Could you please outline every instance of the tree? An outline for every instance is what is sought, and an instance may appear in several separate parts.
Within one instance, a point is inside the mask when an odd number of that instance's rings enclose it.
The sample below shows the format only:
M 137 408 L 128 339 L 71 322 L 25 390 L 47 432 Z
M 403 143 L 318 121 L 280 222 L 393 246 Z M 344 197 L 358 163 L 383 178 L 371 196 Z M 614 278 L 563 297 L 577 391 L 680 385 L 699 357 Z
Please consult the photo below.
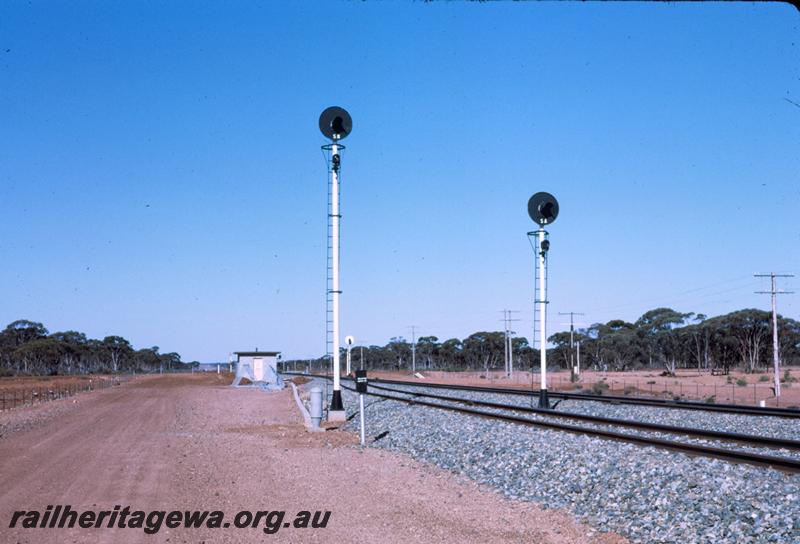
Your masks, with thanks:
M 58 341 L 51 338 L 37 338 L 18 347 L 14 352 L 14 356 L 23 362 L 25 373 L 45 374 L 46 375 L 56 374 L 58 363 L 63 353 L 63 345 Z
M 442 343 L 440 349 L 440 353 L 443 360 L 446 361 L 445 368 L 454 369 L 459 369 L 464 365 L 463 356 L 463 342 L 456 338 L 451 338 Z
M 670 308 L 658 308 L 647 312 L 638 319 L 635 325 L 643 334 L 639 336 L 643 338 L 648 351 L 651 367 L 653 355 L 657 357 L 671 375 L 675 375 L 677 363 L 682 351 L 682 343 L 678 335 L 673 330 L 683 325 L 692 314 L 678 312 Z
M 770 322 L 771 316 L 769 312 L 753 309 L 745 309 L 728 314 L 722 317 L 720 323 L 726 332 L 735 339 L 738 352 L 745 370 L 750 373 L 755 372 L 756 368 L 760 366 L 760 362 L 765 353 L 770 333 Z
M 109 358 L 112 372 L 118 372 L 121 366 L 121 362 L 125 360 L 133 351 L 133 350 L 129 342 L 125 339 L 119 336 L 106 336 L 102 342 L 102 348 L 104 352 Z
M 438 358 L 440 346 L 438 343 L 438 338 L 435 336 L 422 336 L 417 341 L 417 347 L 416 349 L 419 359 L 424 362 L 424 366 L 427 368 L 433 368 L 435 358 Z
M 463 343 L 463 355 L 468 366 L 482 368 L 487 372 L 491 368 L 496 368 L 503 357 L 505 350 L 505 336 L 503 332 L 477 332 L 465 339 Z
M 559 332 L 552 335 L 548 338 L 548 342 L 554 346 L 552 349 L 553 354 L 560 364 L 561 368 L 569 368 L 570 364 L 570 355 L 571 351 L 570 346 L 570 332 Z

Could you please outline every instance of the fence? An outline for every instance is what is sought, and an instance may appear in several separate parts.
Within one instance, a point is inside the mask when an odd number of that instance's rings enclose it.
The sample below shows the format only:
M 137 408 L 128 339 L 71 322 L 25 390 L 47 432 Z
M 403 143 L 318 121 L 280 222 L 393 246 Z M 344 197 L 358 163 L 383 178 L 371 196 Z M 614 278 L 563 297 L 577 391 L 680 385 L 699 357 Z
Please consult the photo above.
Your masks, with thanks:
M 547 374 L 550 389 L 566 391 L 573 390 L 601 394 L 700 401 L 715 403 L 757 405 L 763 400 L 766 406 L 794 406 L 797 402 L 787 402 L 775 397 L 771 382 L 751 383 L 742 383 L 706 384 L 666 378 L 657 379 L 643 378 L 645 379 L 608 377 L 604 379 L 581 377 L 577 383 L 571 382 L 569 376 Z M 490 376 L 489 381 L 493 383 L 508 382 L 528 385 L 530 378 L 529 372 L 519 372 L 512 380 Z M 539 375 L 534 373 L 534 385 L 538 385 Z M 784 383 L 782 388 L 788 388 L 788 384 Z
M 111 388 L 129 380 L 130 376 L 121 376 L 107 379 L 102 378 L 89 380 L 84 382 L 77 382 L 62 384 L 48 384 L 40 386 L 0 387 L 0 411 L 25 406 L 31 406 L 42 403 L 74 396 L 79 393 Z
M 800 389 L 800 383 L 793 383 L 796 379 L 782 383 L 782 397 L 775 399 L 772 380 L 746 383 L 746 377 L 736 378 L 732 376 L 728 382 L 714 383 L 702 383 L 694 380 L 692 376 L 682 376 L 678 378 L 658 377 L 626 377 L 610 374 L 606 376 L 596 372 L 581 374 L 578 382 L 572 383 L 569 375 L 564 373 L 548 372 L 548 388 L 555 391 L 572 391 L 576 393 L 699 401 L 709 403 L 751 405 L 758 405 L 763 401 L 766 406 L 795 408 L 800 404 L 800 393 L 795 388 Z M 459 372 L 422 371 L 426 377 L 432 380 L 445 380 L 452 383 L 477 384 L 482 382 L 495 387 L 514 386 L 539 389 L 539 372 L 516 371 L 510 379 L 503 372 L 493 371 L 488 373 L 475 371 Z
M 647 380 L 610 378 L 605 380 L 596 380 L 591 383 L 582 383 L 577 386 L 597 392 L 606 387 L 597 384 L 603 383 L 608 385 L 608 394 L 618 394 L 635 396 L 703 401 L 710 403 L 719 403 L 757 405 L 762 401 L 768 406 L 780 406 L 780 398 L 775 398 L 773 389 L 770 384 L 741 384 L 736 383 L 714 384 L 688 383 L 678 380 Z M 569 389 L 576 386 L 570 383 L 569 378 L 557 377 L 556 384 L 559 389 Z

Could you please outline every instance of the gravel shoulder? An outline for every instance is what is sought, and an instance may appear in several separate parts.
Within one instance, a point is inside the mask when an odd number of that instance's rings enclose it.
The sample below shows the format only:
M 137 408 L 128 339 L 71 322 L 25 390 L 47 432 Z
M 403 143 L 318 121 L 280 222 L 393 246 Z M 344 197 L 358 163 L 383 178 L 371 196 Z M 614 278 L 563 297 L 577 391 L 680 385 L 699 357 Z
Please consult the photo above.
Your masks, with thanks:
M 306 433 L 289 390 L 276 393 L 230 388 L 214 375 L 162 376 L 61 402 L 2 414 L 0 427 L 0 518 L 3 542 L 263 542 L 452 542 L 623 543 L 622 537 L 595 531 L 562 511 L 542 509 L 532 503 L 505 499 L 495 491 L 403 454 L 373 448 L 359 449 L 354 435 L 338 431 Z M 299 511 L 331 510 L 330 521 L 325 529 L 283 529 L 269 536 L 260 529 L 162 529 L 155 535 L 145 535 L 140 529 L 7 529 L 13 510 L 45 509 L 50 504 L 70 504 L 73 509 L 109 510 L 117 504 L 143 510 L 220 510 L 231 517 L 241 510 L 285 510 L 289 518 Z
M 366 397 L 368 437 L 383 436 L 372 445 L 386 450 L 404 453 L 498 490 L 508 497 L 554 508 L 563 508 L 600 530 L 617 532 L 637 543 L 697 543 L 720 544 L 761 543 L 800 543 L 800 476 L 767 469 L 591 437 L 503 422 L 393 401 Z M 354 393 L 343 391 L 345 403 L 352 412 L 357 402 Z M 347 426 L 354 432 L 358 431 L 355 418 Z

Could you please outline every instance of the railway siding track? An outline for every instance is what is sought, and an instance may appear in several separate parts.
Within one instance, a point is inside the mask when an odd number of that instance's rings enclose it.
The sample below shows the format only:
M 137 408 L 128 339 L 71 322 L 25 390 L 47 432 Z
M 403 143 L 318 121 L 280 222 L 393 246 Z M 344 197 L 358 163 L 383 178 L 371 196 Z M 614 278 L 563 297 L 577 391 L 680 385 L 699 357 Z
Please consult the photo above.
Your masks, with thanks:
M 676 409 L 696 410 L 712 412 L 730 413 L 740 415 L 746 415 L 769 416 L 791 418 L 800 418 L 800 410 L 791 408 L 755 407 L 727 404 L 713 404 L 688 401 L 678 401 L 652 398 L 597 395 L 552 391 L 548 391 L 548 396 L 555 399 L 574 400 L 648 406 Z M 536 396 L 535 392 L 523 389 L 488 387 L 469 386 L 453 384 L 427 383 L 422 383 L 397 380 L 387 380 L 373 377 L 369 382 L 416 387 L 423 387 L 447 389 L 526 396 Z
M 587 427 L 554 422 L 544 419 L 535 419 L 494 411 L 481 410 L 450 404 L 420 400 L 423 394 L 405 393 L 418 396 L 409 398 L 370 391 L 369 395 L 388 400 L 392 400 L 409 404 L 457 412 L 474 416 L 561 431 L 632 443 L 642 446 L 650 446 L 695 455 L 777 469 L 791 473 L 800 473 L 800 459 L 770 455 L 749 451 L 716 447 L 619 432 L 596 427 Z M 491 403 L 497 410 L 519 410 L 519 407 Z M 482 402 L 458 399 L 462 402 L 483 406 Z M 354 388 L 343 384 L 342 387 L 354 393 Z M 685 428 L 672 434 L 687 434 Z M 553 416 L 556 411 L 548 411 L 547 416 Z M 452 402 L 460 402 L 453 399 L 448 399 Z
M 490 408 L 536 414 L 552 418 L 569 419 L 604 425 L 635 428 L 650 431 L 699 437 L 710 440 L 722 440 L 754 445 L 758 447 L 769 447 L 800 451 L 800 441 L 791 439 L 768 437 L 738 433 L 660 424 L 590 415 L 531 407 L 498 403 L 486 401 L 424 393 L 419 395 L 429 398 Z M 372 388 L 398 393 L 419 394 L 411 391 L 405 391 L 379 386 L 372 384 Z
M 779 448 L 795 452 L 800 451 L 800 441 L 782 438 L 759 436 L 715 430 L 699 429 L 588 415 L 448 396 L 422 392 L 420 387 L 415 387 L 413 391 L 406 391 L 390 388 L 385 385 L 403 386 L 409 383 L 393 381 L 378 381 L 378 384 L 372 383 L 368 394 L 383 399 L 461 413 L 486 418 L 614 440 L 623 441 L 643 446 L 649 446 L 729 461 L 769 467 L 792 473 L 800 473 L 800 458 L 773 455 L 747 449 L 712 446 L 701 443 L 670 440 L 652 435 L 656 433 L 686 436 L 703 440 L 734 442 L 760 448 Z M 607 427 L 623 427 L 644 431 L 650 435 L 621 432 Z M 563 423 L 555 419 L 575 420 L 590 424 L 590 427 Z M 538 416 L 535 418 L 523 417 L 509 412 L 521 412 Z M 483 393 L 488 388 L 471 388 L 472 392 Z M 354 391 L 351 387 L 343 384 L 343 388 Z M 469 390 L 462 386 L 457 390 Z M 315 377 L 327 379 L 325 375 Z M 490 387 L 492 393 L 499 393 Z M 489 409 L 475 409 L 476 406 Z M 436 402 L 421 399 L 432 399 Z

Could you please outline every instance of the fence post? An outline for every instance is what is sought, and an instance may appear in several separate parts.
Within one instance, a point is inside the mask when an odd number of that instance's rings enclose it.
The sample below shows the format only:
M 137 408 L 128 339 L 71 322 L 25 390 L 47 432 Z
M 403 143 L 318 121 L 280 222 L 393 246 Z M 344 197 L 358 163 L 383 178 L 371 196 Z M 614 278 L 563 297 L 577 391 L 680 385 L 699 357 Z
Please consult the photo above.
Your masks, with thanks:
M 757 399 L 756 384 L 753 384 L 754 394 L 754 405 L 757 405 L 758 403 Z

